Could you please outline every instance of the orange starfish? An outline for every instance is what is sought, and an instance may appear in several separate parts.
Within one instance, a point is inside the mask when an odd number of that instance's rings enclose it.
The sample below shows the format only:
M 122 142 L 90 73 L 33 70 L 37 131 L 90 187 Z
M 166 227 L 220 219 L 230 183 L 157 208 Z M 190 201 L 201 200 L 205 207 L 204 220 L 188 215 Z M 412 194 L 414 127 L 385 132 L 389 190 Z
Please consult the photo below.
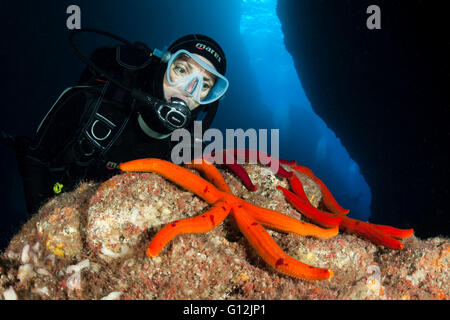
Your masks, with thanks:
M 230 214 L 235 220 L 240 230 L 259 255 L 271 266 L 280 272 L 297 278 L 315 280 L 329 279 L 333 274 L 332 270 L 310 266 L 291 257 L 284 252 L 262 226 L 306 236 L 313 236 L 318 238 L 325 239 L 335 236 L 338 232 L 338 226 L 326 229 L 291 218 L 278 212 L 253 205 L 233 195 L 230 189 L 217 169 L 211 164 L 203 160 L 200 164 L 191 164 L 186 166 L 200 171 L 211 183 L 186 169 L 166 161 L 158 159 L 140 159 L 120 164 L 120 170 L 125 171 L 137 171 L 157 173 L 169 180 L 194 193 L 204 200 L 213 205 L 211 209 L 199 216 L 175 221 L 164 226 L 154 237 L 148 247 L 146 252 L 149 257 L 156 257 L 167 243 L 177 235 L 185 233 L 202 233 L 210 231 L 221 223 Z

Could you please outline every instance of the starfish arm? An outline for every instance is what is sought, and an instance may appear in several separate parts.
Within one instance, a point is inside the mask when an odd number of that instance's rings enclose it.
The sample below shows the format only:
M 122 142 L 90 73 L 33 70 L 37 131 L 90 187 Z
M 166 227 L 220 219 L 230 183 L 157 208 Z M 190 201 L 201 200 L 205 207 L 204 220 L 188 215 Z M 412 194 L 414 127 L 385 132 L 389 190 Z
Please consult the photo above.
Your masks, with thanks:
M 319 268 L 307 265 L 291 257 L 285 253 L 283 251 L 262 226 L 253 219 L 243 208 L 239 208 L 239 206 L 232 206 L 232 214 L 239 228 L 251 245 L 262 258 L 265 261 L 276 270 L 287 275 L 302 279 L 319 280 L 329 279 L 333 274 L 333 270 Z
M 120 169 L 123 171 L 129 171 L 152 172 L 161 175 L 169 180 L 194 193 L 207 202 L 213 204 L 223 197 L 223 192 L 216 189 L 213 185 L 202 178 L 186 169 L 167 161 L 153 158 L 147 159 L 139 159 L 120 164 Z
M 242 166 L 242 165 L 235 163 L 226 163 L 226 166 L 236 174 L 240 179 L 246 188 L 250 191 L 255 191 L 257 188 L 252 182 L 250 178 L 245 170 Z
M 256 150 L 240 149 L 235 149 L 231 151 L 233 151 L 236 158 L 244 158 L 245 162 L 247 162 L 250 160 L 256 160 L 258 163 L 268 165 L 272 168 L 272 162 L 276 162 L 278 164 L 275 169 L 274 173 L 282 177 L 286 178 L 290 178 L 292 175 L 292 173 L 287 171 L 281 166 L 279 164 L 281 163 L 280 160 L 265 153 L 261 151 Z M 256 155 L 256 159 L 249 159 L 252 152 Z M 296 161 L 283 161 L 291 164 Z M 261 161 L 261 157 L 265 159 L 264 161 Z
M 305 166 L 297 165 L 295 165 L 291 168 L 297 171 L 302 173 L 311 178 L 315 177 L 315 176 L 312 170 Z
M 186 167 L 191 168 L 198 171 L 210 182 L 221 191 L 226 192 L 232 194 L 231 190 L 220 173 L 217 168 L 206 160 L 203 159 L 201 163 L 196 163 L 186 164 Z
M 216 156 L 216 152 L 212 152 L 211 154 L 203 156 L 203 159 L 214 163 L 214 161 L 221 161 L 217 163 L 222 163 L 228 167 L 242 182 L 246 188 L 250 191 L 255 191 L 257 188 L 252 182 L 249 176 L 245 170 L 242 165 L 237 163 L 234 155 L 232 152 L 228 152 L 226 149 L 220 151 L 217 155 L 218 159 Z M 232 158 L 230 162 L 230 158 Z
M 204 233 L 208 232 L 223 222 L 229 213 L 231 208 L 225 201 L 216 202 L 211 209 L 199 216 L 190 218 L 173 221 L 162 228 L 155 236 L 150 243 L 146 251 L 147 256 L 152 257 L 156 257 L 165 246 L 169 242 L 176 236 L 180 234 L 193 233 Z
M 389 232 L 393 233 L 402 234 L 400 231 L 393 231 L 398 229 L 386 226 L 379 228 L 375 225 L 347 217 L 348 216 L 334 215 L 330 214 L 317 209 L 285 188 L 279 186 L 276 188 L 281 189 L 289 203 L 290 203 L 304 215 L 322 226 L 339 226 L 339 229 L 347 232 L 356 234 L 377 244 L 383 245 L 389 248 L 402 250 L 403 246 L 402 243 L 391 236 Z M 407 230 L 403 234 L 405 236 L 411 231 Z M 386 233 L 384 230 L 390 231 Z
M 233 173 L 237 175 L 244 185 L 249 191 L 254 191 L 258 189 L 252 182 L 249 176 L 241 164 L 237 163 L 237 158 L 240 158 L 247 162 L 250 160 L 250 156 L 251 150 L 243 149 L 226 149 L 222 151 L 222 155 L 224 163 Z M 271 161 L 277 160 L 280 163 L 292 166 L 296 164 L 295 160 L 291 161 L 279 159 L 276 159 L 260 151 L 254 151 L 257 156 L 257 162 L 261 163 L 261 157 L 265 157 L 270 159 L 267 164 L 271 166 Z M 292 176 L 292 173 L 285 170 L 282 166 L 278 165 L 276 170 L 274 170 L 274 173 L 282 177 L 289 178 Z M 204 156 L 204 160 L 205 159 L 211 160 L 215 155 L 215 153 L 210 153 L 212 154 Z M 233 162 L 229 162 L 226 157 L 228 153 L 229 156 L 233 155 Z
M 312 224 L 307 223 L 285 215 L 273 210 L 268 209 L 256 206 L 242 200 L 242 205 L 249 215 L 250 215 L 259 223 L 269 228 L 281 231 L 293 233 L 303 236 L 311 236 L 322 239 L 327 239 L 335 236 L 338 234 L 339 228 L 337 227 L 325 229 Z
M 294 193 L 302 199 L 309 202 L 309 201 L 306 195 L 302 184 L 296 175 L 295 174 L 289 179 L 289 183 Z
M 384 232 L 376 228 L 369 223 L 347 217 L 343 217 L 343 219 L 340 228 L 345 231 L 356 234 L 369 240 L 377 244 L 382 245 L 389 248 L 399 250 L 403 249 L 403 244 L 399 240 L 395 239 Z
M 383 225 L 371 224 L 371 225 L 385 233 L 396 238 L 400 238 L 401 239 L 407 238 L 414 234 L 414 230 L 412 229 L 400 229 L 393 227 L 385 225 Z
M 327 227 L 335 227 L 340 225 L 342 221 L 342 217 L 337 217 L 330 214 L 322 211 L 314 207 L 308 202 L 302 199 L 287 189 L 277 185 L 277 189 L 281 190 L 285 196 L 288 202 L 304 215 L 316 223 L 322 226 Z
M 280 163 L 291 167 L 297 164 L 296 161 L 297 160 L 287 160 L 279 159 L 279 161 Z
M 378 224 L 369 223 L 370 226 L 375 228 L 391 236 L 392 237 L 400 239 L 404 239 L 408 238 L 414 234 L 414 229 L 400 229 L 389 226 Z
M 319 185 L 323 195 L 323 203 L 327 209 L 336 214 L 341 215 L 345 215 L 349 213 L 349 209 L 345 209 L 340 206 L 330 191 L 322 181 L 317 177 L 314 174 L 309 168 L 298 165 L 294 165 L 293 169 L 306 175 L 315 181 Z

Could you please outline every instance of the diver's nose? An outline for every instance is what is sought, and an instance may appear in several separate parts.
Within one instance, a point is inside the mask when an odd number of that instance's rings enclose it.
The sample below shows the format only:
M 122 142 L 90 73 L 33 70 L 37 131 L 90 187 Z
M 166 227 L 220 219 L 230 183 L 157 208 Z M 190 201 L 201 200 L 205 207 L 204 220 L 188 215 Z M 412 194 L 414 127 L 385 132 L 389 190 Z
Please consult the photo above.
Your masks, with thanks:
M 185 90 L 188 94 L 193 95 L 196 90 L 197 86 L 199 82 L 200 81 L 196 78 L 195 78 L 187 85 Z

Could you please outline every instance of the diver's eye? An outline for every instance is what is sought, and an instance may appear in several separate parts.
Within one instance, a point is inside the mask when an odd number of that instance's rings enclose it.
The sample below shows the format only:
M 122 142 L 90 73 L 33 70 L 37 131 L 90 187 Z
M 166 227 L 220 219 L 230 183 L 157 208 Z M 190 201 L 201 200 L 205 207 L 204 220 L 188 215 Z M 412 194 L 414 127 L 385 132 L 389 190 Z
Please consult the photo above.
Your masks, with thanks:
M 203 83 L 202 91 L 207 91 L 211 89 L 211 88 L 210 84 L 206 83 Z
M 184 75 L 186 74 L 186 70 L 183 66 L 179 65 L 175 65 L 174 68 L 175 73 L 179 75 Z

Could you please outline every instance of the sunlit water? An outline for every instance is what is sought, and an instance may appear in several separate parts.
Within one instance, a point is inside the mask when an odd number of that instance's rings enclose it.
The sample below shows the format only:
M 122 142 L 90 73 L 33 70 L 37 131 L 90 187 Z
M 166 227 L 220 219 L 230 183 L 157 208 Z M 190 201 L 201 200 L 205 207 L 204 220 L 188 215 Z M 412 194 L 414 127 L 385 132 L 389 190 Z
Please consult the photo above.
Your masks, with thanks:
M 359 166 L 350 157 L 338 138 L 312 110 L 311 104 L 307 98 L 297 74 L 292 57 L 286 49 L 281 24 L 276 13 L 277 0 L 242 0 L 242 6 L 240 28 L 240 32 L 250 56 L 250 62 L 254 77 L 258 81 L 259 95 L 267 109 L 262 111 L 270 117 L 275 128 L 279 128 L 282 136 L 282 130 L 289 130 L 287 124 L 295 119 L 290 119 L 289 108 L 295 106 L 297 114 L 302 109 L 305 117 L 312 117 L 310 122 L 321 130 L 321 137 L 314 141 L 315 146 L 314 150 L 301 150 L 313 154 L 317 166 L 329 168 L 336 175 L 332 178 L 331 185 L 338 186 L 338 191 L 334 192 L 339 201 L 339 195 L 345 193 L 345 199 L 350 199 L 352 216 L 367 220 L 370 215 L 370 204 L 371 198 L 370 189 L 360 173 Z M 300 141 L 309 137 L 295 136 L 296 132 L 288 132 L 294 141 Z

